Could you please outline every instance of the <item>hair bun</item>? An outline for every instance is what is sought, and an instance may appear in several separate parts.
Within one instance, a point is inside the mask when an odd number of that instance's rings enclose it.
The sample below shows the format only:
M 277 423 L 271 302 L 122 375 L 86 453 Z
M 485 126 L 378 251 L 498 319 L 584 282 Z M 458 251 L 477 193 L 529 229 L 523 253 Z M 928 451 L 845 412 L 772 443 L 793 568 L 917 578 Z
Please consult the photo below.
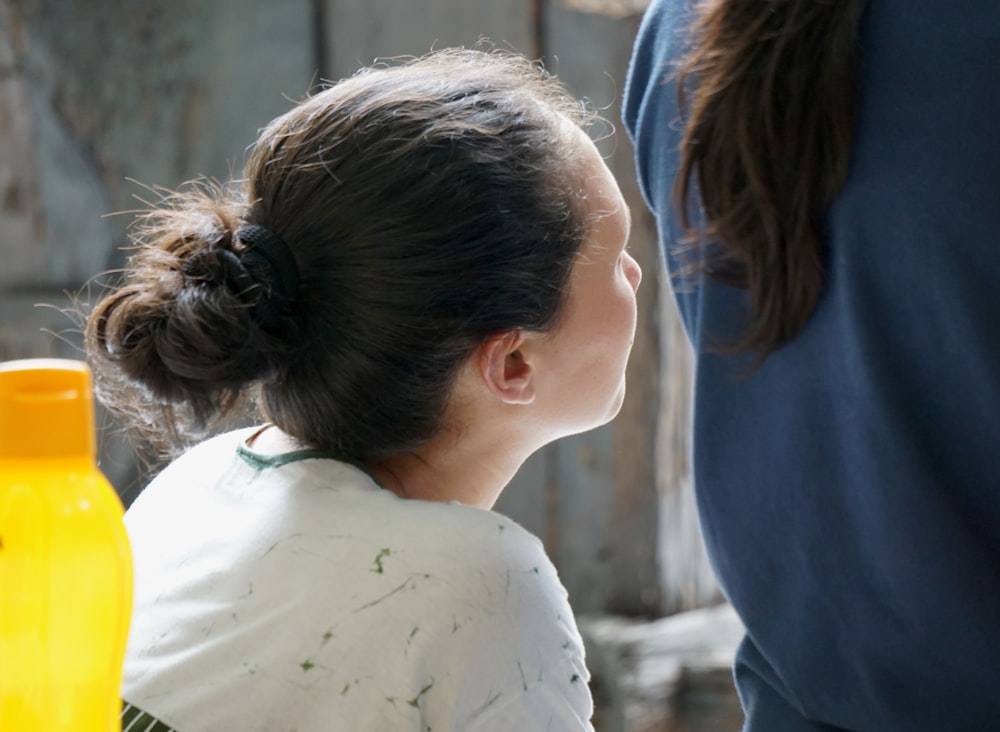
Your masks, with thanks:
M 236 254 L 229 249 L 220 247 L 203 247 L 186 255 L 181 269 L 188 282 L 213 286 L 225 286 L 241 299 L 254 288 L 254 279 Z
M 114 409 L 125 414 L 137 388 L 140 401 L 170 405 L 173 427 L 194 438 L 218 416 L 227 413 L 252 384 L 270 378 L 281 363 L 287 362 L 292 324 L 282 325 L 287 308 L 283 298 L 274 298 L 272 265 L 258 252 L 244 251 L 235 233 L 241 209 L 216 200 L 200 189 L 175 195 L 168 206 L 145 217 L 136 238 L 140 245 L 130 261 L 126 282 L 102 300 L 90 316 L 87 329 L 88 350 L 93 365 L 102 378 L 102 399 Z
M 260 288 L 252 304 L 252 316 L 264 330 L 276 331 L 283 319 L 291 314 L 292 307 L 298 296 L 299 284 L 299 272 L 293 253 L 281 238 L 265 227 L 247 223 L 236 232 L 236 238 L 244 247 L 238 259 L 243 272 Z

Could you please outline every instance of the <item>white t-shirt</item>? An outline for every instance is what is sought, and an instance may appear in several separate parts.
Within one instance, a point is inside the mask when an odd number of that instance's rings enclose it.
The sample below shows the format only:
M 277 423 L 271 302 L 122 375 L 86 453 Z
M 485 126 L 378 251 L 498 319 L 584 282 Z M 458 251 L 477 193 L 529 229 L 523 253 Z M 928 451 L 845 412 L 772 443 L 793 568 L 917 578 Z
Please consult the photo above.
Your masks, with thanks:
M 367 473 L 342 462 L 305 452 L 266 458 L 244 445 L 253 430 L 240 430 L 200 444 L 161 472 L 125 515 L 135 561 L 135 603 L 126 659 L 123 698 L 181 732 L 226 731 L 306 732 L 548 730 L 591 730 L 592 705 L 582 643 L 564 589 L 539 540 L 500 514 L 459 504 L 404 500 L 378 486 Z

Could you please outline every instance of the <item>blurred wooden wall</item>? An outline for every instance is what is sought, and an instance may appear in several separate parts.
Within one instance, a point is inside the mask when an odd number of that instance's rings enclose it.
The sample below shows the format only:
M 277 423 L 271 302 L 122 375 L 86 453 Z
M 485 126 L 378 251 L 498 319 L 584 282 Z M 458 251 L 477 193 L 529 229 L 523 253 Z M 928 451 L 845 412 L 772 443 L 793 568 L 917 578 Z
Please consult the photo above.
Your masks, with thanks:
M 63 310 L 96 274 L 122 264 L 127 213 L 154 195 L 143 185 L 173 187 L 198 175 L 226 179 L 242 170 L 245 150 L 261 127 L 322 80 L 344 77 L 376 58 L 420 53 L 449 45 L 474 45 L 482 38 L 540 59 L 617 126 L 624 78 L 643 0 L 247 0 L 174 0 L 0 0 L 0 359 L 52 355 L 79 357 L 79 335 Z M 718 601 L 694 518 L 687 463 L 689 354 L 664 285 L 653 225 L 637 190 L 629 142 L 622 131 L 599 142 L 631 205 L 635 221 L 632 248 L 646 272 L 640 294 L 640 324 L 628 377 L 628 398 L 615 425 L 554 444 L 530 459 L 497 506 L 543 538 L 561 572 L 577 612 L 653 617 Z M 102 467 L 125 494 L 132 492 L 135 471 L 121 442 L 107 437 Z

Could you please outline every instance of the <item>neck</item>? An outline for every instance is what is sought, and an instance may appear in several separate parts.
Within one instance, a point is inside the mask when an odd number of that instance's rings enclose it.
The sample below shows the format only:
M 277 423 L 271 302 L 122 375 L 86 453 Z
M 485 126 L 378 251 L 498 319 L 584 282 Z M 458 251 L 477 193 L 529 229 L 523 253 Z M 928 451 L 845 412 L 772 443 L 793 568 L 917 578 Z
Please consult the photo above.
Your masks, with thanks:
M 526 459 L 538 447 L 525 444 L 524 440 L 503 429 L 495 429 L 474 434 L 463 431 L 460 440 L 451 435 L 441 435 L 417 451 L 398 455 L 367 467 L 385 487 L 404 498 L 444 502 L 456 502 L 486 509 L 492 508 L 502 491 Z

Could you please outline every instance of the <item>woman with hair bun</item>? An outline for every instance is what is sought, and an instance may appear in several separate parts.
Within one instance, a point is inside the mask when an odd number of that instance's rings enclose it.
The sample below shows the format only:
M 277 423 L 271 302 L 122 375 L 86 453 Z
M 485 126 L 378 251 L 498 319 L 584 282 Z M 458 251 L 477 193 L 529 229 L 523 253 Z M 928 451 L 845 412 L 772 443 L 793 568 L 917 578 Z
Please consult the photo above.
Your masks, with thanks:
M 197 187 L 170 196 L 143 217 L 123 284 L 106 295 L 89 317 L 86 341 L 104 402 L 155 436 L 187 449 L 156 477 L 126 513 L 136 566 L 136 598 L 123 687 L 126 724 L 178 730 L 434 730 L 589 730 L 592 708 L 581 641 L 564 590 L 538 539 L 489 508 L 523 461 L 543 444 L 613 419 L 623 399 L 625 366 L 634 333 L 640 269 L 625 249 L 630 217 L 618 187 L 583 127 L 593 118 L 552 77 L 514 55 L 451 50 L 397 66 L 368 69 L 313 96 L 267 126 L 250 152 L 244 180 L 224 189 Z M 264 424 L 210 436 L 248 401 L 258 408 Z
M 627 86 L 624 118 L 635 143 L 641 187 L 657 223 L 681 314 L 695 351 L 693 479 L 707 549 L 722 586 L 748 630 L 736 657 L 735 676 L 746 713 L 746 732 L 982 732 L 1000 729 L 1000 550 L 1000 143 L 1000 3 L 986 0 L 653 0 L 639 33 Z

